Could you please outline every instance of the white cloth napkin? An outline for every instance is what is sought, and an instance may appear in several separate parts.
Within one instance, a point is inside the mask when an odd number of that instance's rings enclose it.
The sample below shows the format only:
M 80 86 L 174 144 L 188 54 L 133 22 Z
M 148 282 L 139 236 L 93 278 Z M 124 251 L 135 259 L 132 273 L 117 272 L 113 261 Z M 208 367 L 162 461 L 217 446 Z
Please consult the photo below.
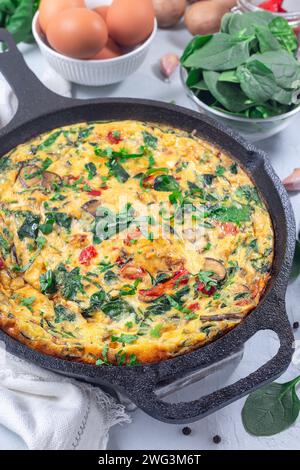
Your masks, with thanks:
M 0 345 L 0 424 L 6 427 L 21 437 L 30 450 L 98 450 L 106 448 L 108 440 L 108 431 L 113 425 L 130 421 L 122 405 L 117 404 L 114 399 L 107 395 L 99 388 L 60 376 L 42 369 L 17 358 L 5 352 L 4 345 Z M 0 74 L 0 127 L 6 125 L 11 119 L 17 108 L 17 98 L 3 77 Z M 48 68 L 40 79 L 53 91 L 66 96 L 71 96 L 71 85 L 59 76 L 52 69 Z

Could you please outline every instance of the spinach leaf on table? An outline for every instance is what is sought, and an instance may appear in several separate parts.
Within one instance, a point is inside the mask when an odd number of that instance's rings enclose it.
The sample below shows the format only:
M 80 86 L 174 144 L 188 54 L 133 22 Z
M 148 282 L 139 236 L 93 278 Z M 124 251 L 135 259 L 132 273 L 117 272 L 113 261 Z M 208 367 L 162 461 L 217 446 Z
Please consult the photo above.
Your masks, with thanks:
M 250 56 L 249 50 L 250 42 L 249 40 L 239 40 L 236 38 L 224 33 L 217 33 L 201 48 L 192 53 L 184 62 L 184 66 L 201 68 L 205 70 L 220 71 L 233 69 L 237 67 L 248 60 Z
M 289 428 L 295 422 L 298 417 L 300 409 L 300 401 L 296 392 L 296 386 L 300 380 L 300 376 L 293 380 L 284 384 L 274 383 L 265 386 L 249 395 L 244 405 L 242 412 L 242 420 L 246 431 L 255 436 L 270 436 L 281 432 Z
M 0 5 L 0 27 L 6 28 L 13 36 L 17 44 L 22 41 L 27 42 L 31 42 L 33 38 L 31 30 L 32 20 L 34 15 L 38 8 L 39 4 L 39 0 L 1 0 Z

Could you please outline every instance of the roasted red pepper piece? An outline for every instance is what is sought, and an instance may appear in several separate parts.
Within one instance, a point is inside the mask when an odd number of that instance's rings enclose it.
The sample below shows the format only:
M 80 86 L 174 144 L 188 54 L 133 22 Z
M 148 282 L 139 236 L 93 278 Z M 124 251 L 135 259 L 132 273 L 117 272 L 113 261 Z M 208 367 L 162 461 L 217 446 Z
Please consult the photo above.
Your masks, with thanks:
M 222 222 L 220 226 L 223 233 L 227 235 L 236 235 L 238 232 L 239 231 L 237 225 L 231 222 L 224 222 L 223 224 Z
M 187 283 L 188 283 L 188 271 L 184 268 L 183 268 L 178 271 L 174 273 L 174 275 L 170 279 L 165 282 L 161 283 L 157 285 L 152 288 L 145 290 L 140 290 L 139 293 L 141 296 L 147 298 L 150 302 L 150 300 L 158 298 L 162 296 L 166 291 L 170 289 L 178 282 L 179 285 L 183 285 Z
M 276 13 L 281 12 L 286 12 L 286 11 L 282 6 L 284 0 L 267 0 L 258 5 L 261 8 L 268 11 Z
M 112 144 L 117 144 L 123 140 L 119 131 L 110 131 L 107 135 L 107 140 Z
M 217 286 L 212 286 L 208 288 L 206 288 L 205 284 L 201 282 L 199 282 L 197 286 L 197 290 L 202 293 L 206 295 L 211 296 L 217 291 Z
M 5 264 L 3 259 L 0 257 L 0 268 L 1 270 L 5 268 Z
M 196 302 L 192 304 L 187 307 L 188 309 L 192 311 L 195 311 L 199 310 L 200 307 L 198 302 Z
M 94 189 L 86 192 L 88 192 L 88 195 L 93 196 L 99 196 L 101 195 L 101 191 L 100 190 L 96 190 Z
M 125 244 L 129 246 L 130 245 L 132 241 L 139 239 L 141 235 L 142 234 L 140 229 L 137 227 L 129 232 L 128 233 L 126 239 L 124 241 Z
M 90 246 L 86 248 L 80 253 L 79 260 L 80 263 L 88 266 L 93 258 L 95 258 L 98 254 L 98 253 L 94 246 Z

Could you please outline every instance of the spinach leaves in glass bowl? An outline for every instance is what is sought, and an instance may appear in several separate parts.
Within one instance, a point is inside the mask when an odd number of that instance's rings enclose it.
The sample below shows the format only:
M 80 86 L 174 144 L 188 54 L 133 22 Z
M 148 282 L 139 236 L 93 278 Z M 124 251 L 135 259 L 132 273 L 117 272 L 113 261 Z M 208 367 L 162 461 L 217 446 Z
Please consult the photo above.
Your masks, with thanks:
M 181 65 L 187 71 L 186 85 L 196 97 L 212 109 L 234 116 L 253 119 L 264 119 L 285 114 L 298 107 L 300 103 L 300 63 L 295 56 L 298 46 L 296 35 L 285 19 L 275 16 L 268 12 L 252 12 L 243 14 L 229 13 L 223 17 L 220 32 L 213 35 L 197 36 L 188 44 L 181 58 Z

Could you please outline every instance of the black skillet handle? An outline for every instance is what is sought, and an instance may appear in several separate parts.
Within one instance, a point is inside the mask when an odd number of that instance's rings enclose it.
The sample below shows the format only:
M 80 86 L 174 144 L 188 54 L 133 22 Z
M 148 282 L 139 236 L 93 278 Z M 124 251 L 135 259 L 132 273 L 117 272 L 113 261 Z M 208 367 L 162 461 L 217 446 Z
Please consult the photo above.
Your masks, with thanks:
M 225 387 L 201 398 L 190 402 L 169 403 L 159 399 L 155 393 L 155 389 L 159 380 L 159 375 L 155 374 L 147 375 L 147 382 L 143 385 L 137 381 L 134 387 L 135 389 L 132 395 L 129 390 L 130 386 L 126 390 L 127 394 L 139 407 L 152 416 L 162 421 L 176 424 L 193 422 L 202 418 L 216 411 L 253 391 L 261 386 L 274 380 L 278 377 L 286 370 L 290 363 L 294 349 L 294 340 L 289 321 L 286 312 L 284 300 L 279 302 L 281 303 L 276 305 L 277 310 L 265 315 L 263 313 L 259 328 L 254 331 L 250 327 L 248 333 L 244 333 L 241 343 L 245 342 L 248 339 L 257 331 L 270 329 L 277 333 L 280 341 L 280 347 L 276 355 L 268 362 L 253 373 L 231 385 Z M 211 344 L 216 347 L 217 342 Z M 226 339 L 227 334 L 222 338 Z M 201 358 L 201 349 L 200 352 L 199 358 Z M 143 382 L 142 376 L 140 381 Z
M 12 121 L 4 128 L 0 132 L 0 137 L 11 130 L 18 128 L 21 124 L 39 116 L 39 115 L 60 109 L 67 105 L 71 100 L 62 97 L 50 91 L 40 82 L 36 76 L 28 67 L 22 55 L 19 51 L 11 35 L 6 29 L 0 28 L 0 41 L 7 46 L 7 50 L 0 54 L 0 70 L 15 93 L 18 100 L 18 109 Z

